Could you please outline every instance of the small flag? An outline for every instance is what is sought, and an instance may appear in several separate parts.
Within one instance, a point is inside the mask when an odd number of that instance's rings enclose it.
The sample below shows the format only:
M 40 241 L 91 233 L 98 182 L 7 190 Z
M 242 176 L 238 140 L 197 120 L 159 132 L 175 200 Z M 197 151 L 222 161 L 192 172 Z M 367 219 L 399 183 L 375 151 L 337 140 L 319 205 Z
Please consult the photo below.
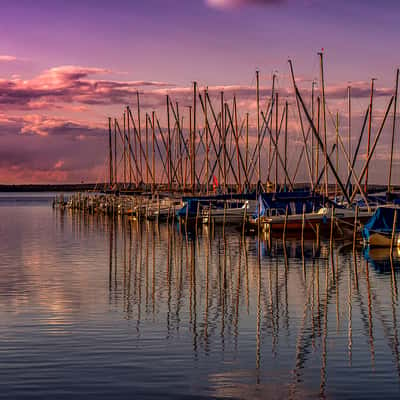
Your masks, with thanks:
M 218 180 L 216 176 L 214 174 L 213 177 L 213 190 L 216 191 L 218 187 Z

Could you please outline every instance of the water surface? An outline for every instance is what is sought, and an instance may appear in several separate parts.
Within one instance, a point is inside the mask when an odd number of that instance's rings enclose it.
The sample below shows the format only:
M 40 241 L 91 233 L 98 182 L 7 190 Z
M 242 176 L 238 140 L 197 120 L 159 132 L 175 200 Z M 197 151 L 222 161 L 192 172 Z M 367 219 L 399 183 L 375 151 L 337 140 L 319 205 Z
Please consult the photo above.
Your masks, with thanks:
M 205 227 L 199 230 L 198 235 L 182 232 L 177 225 L 139 223 L 51 209 L 51 194 L 29 195 L 7 194 L 0 197 L 0 398 L 102 399 L 121 398 L 233 398 L 250 399 L 311 398 L 348 399 L 399 398 L 400 380 L 398 322 L 398 262 L 396 253 L 393 263 L 386 252 L 352 252 L 352 248 L 336 242 L 333 254 L 329 255 L 329 243 L 307 240 L 303 248 L 297 239 L 289 239 L 285 246 L 279 238 L 270 240 L 247 237 L 232 229 L 210 231 Z

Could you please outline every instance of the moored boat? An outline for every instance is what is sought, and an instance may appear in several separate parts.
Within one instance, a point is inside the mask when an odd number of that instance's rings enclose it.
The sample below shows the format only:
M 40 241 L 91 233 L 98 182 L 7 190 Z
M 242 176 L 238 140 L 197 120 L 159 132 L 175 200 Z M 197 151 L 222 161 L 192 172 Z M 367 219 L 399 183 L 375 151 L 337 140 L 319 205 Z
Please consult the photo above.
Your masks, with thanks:
M 377 207 L 374 214 L 372 216 L 364 226 L 362 230 L 363 240 L 365 245 L 373 247 L 390 247 L 392 243 L 392 239 L 395 246 L 400 246 L 400 206 L 396 205 L 386 205 Z

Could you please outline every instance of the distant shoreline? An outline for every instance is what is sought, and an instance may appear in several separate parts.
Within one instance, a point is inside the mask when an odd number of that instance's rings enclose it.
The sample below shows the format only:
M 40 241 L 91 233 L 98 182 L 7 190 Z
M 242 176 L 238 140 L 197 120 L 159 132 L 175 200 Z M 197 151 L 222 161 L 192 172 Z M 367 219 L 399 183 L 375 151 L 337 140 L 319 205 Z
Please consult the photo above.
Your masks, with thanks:
M 104 184 L 99 184 L 90 183 L 86 184 L 26 184 L 10 185 L 0 184 L 0 192 L 69 192 L 84 191 L 93 190 L 96 188 L 104 188 Z
M 93 183 L 87 183 L 85 184 L 14 184 L 16 185 L 8 184 L 0 184 L 0 193 L 15 192 L 75 192 L 92 191 L 96 189 L 100 191 L 108 184 L 102 183 L 97 184 Z M 370 184 L 369 187 L 370 192 L 386 191 L 387 187 L 386 185 L 378 185 Z M 392 190 L 399 191 L 400 187 L 396 185 L 392 185 Z M 300 183 L 295 186 L 297 187 L 308 186 L 308 184 Z M 335 185 L 330 184 L 331 188 Z

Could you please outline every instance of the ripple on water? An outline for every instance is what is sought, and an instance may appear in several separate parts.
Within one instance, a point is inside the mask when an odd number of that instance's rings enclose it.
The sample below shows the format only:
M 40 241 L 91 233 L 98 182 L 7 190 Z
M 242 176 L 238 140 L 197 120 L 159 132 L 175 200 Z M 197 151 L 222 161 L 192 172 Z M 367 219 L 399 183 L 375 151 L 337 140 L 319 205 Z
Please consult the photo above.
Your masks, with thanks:
M 354 255 L 334 249 L 334 269 L 326 256 L 329 245 L 322 241 L 320 254 L 312 241 L 306 241 L 304 253 L 296 240 L 288 240 L 285 252 L 281 241 L 273 239 L 271 248 L 267 241 L 247 237 L 243 240 L 236 231 L 227 228 L 225 238 L 217 227 L 213 238 L 203 229 L 197 236 L 181 234 L 176 226 L 145 224 L 141 226 L 118 219 L 55 211 L 44 201 L 35 199 L 35 206 L 26 201 L 0 203 L 0 255 L 0 398 L 138 398 L 280 398 L 398 398 L 400 381 L 398 325 L 399 315 L 397 286 L 398 266 L 395 259 L 394 274 L 383 269 L 380 259 L 366 261 L 361 253 Z

